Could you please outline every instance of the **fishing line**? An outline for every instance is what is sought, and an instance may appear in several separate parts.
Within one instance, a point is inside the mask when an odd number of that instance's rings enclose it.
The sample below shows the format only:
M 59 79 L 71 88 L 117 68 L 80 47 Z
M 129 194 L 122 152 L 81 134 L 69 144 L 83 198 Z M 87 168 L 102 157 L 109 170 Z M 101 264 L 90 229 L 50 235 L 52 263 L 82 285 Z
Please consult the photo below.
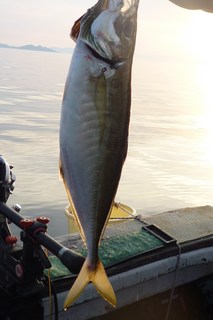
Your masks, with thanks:
M 48 269 L 47 272 L 48 289 L 49 297 L 49 306 L 50 320 L 52 320 L 52 295 L 51 280 L 51 276 L 50 269 Z M 48 251 L 49 250 L 45 249 L 45 253 L 48 258 Z
M 44 275 L 48 283 L 48 290 L 49 288 L 51 292 L 51 296 L 50 294 L 49 297 L 51 300 L 50 304 L 51 304 L 50 316 L 50 320 L 52 317 L 52 298 L 51 298 L 53 295 L 54 306 L 55 316 L 55 320 L 56 320 L 60 319 L 58 317 L 58 300 L 56 290 L 54 285 L 51 279 L 51 278 L 48 277 L 47 273 L 44 273 Z M 50 284 L 50 288 L 49 286 Z

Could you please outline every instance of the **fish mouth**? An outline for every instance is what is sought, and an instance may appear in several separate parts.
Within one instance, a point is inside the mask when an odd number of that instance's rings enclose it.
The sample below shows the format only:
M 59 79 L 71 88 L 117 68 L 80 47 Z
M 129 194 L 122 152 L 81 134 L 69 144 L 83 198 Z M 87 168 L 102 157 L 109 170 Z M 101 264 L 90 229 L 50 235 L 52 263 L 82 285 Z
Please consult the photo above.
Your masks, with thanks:
M 99 60 L 114 68 L 119 68 L 125 61 L 128 56 L 129 48 L 134 46 L 134 40 L 136 32 L 137 8 L 138 10 L 139 0 L 99 0 L 98 3 L 88 10 L 86 14 L 79 18 L 75 23 L 71 31 L 71 38 L 76 42 L 78 37 L 85 44 L 92 55 Z
M 132 40 L 135 36 L 136 22 L 135 23 L 139 1 L 140 0 L 103 0 L 102 4 L 99 8 L 99 13 L 93 21 L 91 25 L 91 33 L 92 37 L 89 39 L 92 41 L 86 41 L 93 53 L 95 57 L 107 63 L 111 66 L 120 66 L 123 62 L 127 50 L 132 42 Z

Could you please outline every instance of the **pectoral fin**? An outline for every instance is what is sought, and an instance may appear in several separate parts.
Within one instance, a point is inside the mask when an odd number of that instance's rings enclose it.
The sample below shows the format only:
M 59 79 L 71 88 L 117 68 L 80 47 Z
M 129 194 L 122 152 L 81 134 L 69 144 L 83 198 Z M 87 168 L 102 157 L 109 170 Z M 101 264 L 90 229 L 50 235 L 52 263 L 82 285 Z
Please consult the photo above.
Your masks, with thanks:
M 71 30 L 70 35 L 71 39 L 75 41 L 75 43 L 79 35 L 80 31 L 80 24 L 82 19 L 84 15 L 83 15 L 77 20 L 76 20 Z
M 64 309 L 65 309 L 69 308 L 72 303 L 79 297 L 81 293 L 89 282 L 92 282 L 100 295 L 112 305 L 115 306 L 116 304 L 116 299 L 114 291 L 111 285 L 107 276 L 103 265 L 100 260 L 99 260 L 95 269 L 94 270 L 90 270 L 88 263 L 88 262 L 87 258 L 73 286 L 70 290 L 64 304 Z

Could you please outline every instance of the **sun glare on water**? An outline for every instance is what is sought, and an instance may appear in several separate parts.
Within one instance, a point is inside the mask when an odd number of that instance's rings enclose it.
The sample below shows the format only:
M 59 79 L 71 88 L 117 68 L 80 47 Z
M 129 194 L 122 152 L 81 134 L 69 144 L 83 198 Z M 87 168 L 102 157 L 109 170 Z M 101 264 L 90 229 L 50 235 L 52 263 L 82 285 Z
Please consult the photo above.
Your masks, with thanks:
M 204 133 L 201 149 L 203 153 L 203 159 L 208 162 L 213 162 L 213 40 L 212 36 L 213 26 L 213 14 L 200 11 L 195 11 L 188 23 L 186 30 L 186 49 L 194 63 L 196 70 L 194 74 L 196 75 L 196 85 L 194 95 L 198 100 L 198 104 L 200 105 L 201 111 L 198 123 L 198 127 L 204 130 L 205 134 Z
M 213 57 L 213 40 L 212 36 L 213 26 L 213 13 L 209 13 L 201 11 L 195 11 L 193 13 L 188 21 L 185 31 L 186 32 L 187 44 L 189 51 L 193 52 L 194 56 L 198 58 L 203 58 L 212 59 Z

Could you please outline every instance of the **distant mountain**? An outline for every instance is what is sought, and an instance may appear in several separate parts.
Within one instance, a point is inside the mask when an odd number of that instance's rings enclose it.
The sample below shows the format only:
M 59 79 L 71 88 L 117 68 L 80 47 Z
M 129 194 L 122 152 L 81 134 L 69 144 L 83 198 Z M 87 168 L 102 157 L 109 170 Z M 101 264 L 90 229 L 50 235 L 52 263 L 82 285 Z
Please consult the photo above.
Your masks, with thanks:
M 5 44 L 1 44 L 0 42 L 0 48 L 18 49 L 25 50 L 36 51 L 53 52 L 57 52 L 53 49 L 52 49 L 38 45 L 39 46 L 31 45 L 16 46 L 12 46 Z
M 61 53 L 65 53 L 72 54 L 73 52 L 73 48 L 70 47 L 66 48 L 65 48 L 54 47 L 50 48 L 57 52 Z
M 6 44 L 1 44 L 0 42 L 0 48 L 10 48 L 10 46 Z
M 56 52 L 55 50 L 45 47 L 44 47 L 40 45 L 36 46 L 32 45 L 26 45 L 22 46 L 16 48 L 26 50 L 37 51 L 41 51 L 52 52 Z

